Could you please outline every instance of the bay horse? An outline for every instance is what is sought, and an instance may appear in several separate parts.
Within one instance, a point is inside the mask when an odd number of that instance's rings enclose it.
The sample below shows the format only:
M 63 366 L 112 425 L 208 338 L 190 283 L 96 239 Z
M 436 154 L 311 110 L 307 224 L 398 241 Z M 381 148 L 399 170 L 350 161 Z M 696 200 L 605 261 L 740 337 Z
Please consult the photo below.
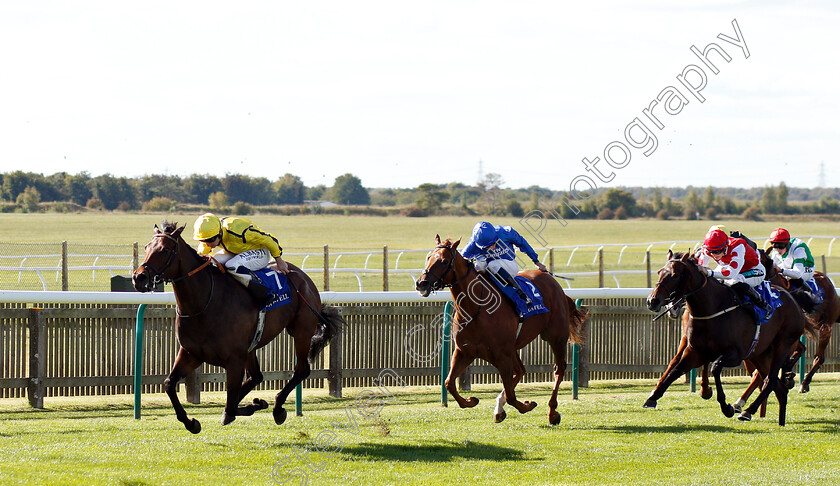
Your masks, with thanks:
M 813 363 L 811 368 L 805 375 L 800 385 L 799 393 L 807 393 L 814 375 L 824 363 L 826 350 L 830 340 L 833 324 L 840 321 L 840 299 L 830 278 L 822 272 L 815 272 L 814 277 L 817 284 L 824 292 L 824 301 L 816 306 L 803 288 L 791 289 L 790 280 L 782 274 L 781 270 L 768 255 L 768 250 L 759 250 L 762 263 L 767 270 L 767 279 L 775 285 L 788 291 L 800 306 L 806 317 L 818 330 L 818 344 Z M 792 359 L 798 360 L 806 350 L 800 342 L 794 351 Z M 787 379 L 789 388 L 793 388 L 793 376 L 792 371 Z M 752 382 L 750 387 L 745 393 L 746 398 L 755 388 Z
M 145 259 L 133 274 L 134 288 L 141 292 L 149 292 L 160 281 L 172 284 L 176 300 L 175 326 L 180 347 L 171 371 L 164 383 L 178 420 L 193 434 L 200 433 L 201 427 L 199 420 L 189 418 L 177 396 L 177 383 L 205 362 L 226 369 L 227 396 L 221 425 L 230 424 L 238 416 L 250 416 L 257 410 L 268 408 L 268 402 L 258 398 L 244 408 L 238 405 L 249 392 L 263 381 L 255 349 L 265 346 L 285 329 L 293 339 L 296 359 L 293 375 L 276 397 L 272 416 L 278 425 L 285 421 L 287 414 L 283 406 L 290 392 L 310 374 L 310 363 L 340 330 L 344 321 L 336 308 L 321 304 L 318 291 L 311 279 L 297 267 L 291 264 L 287 280 L 294 291 L 290 293 L 292 302 L 266 312 L 262 333 L 257 342 L 259 309 L 254 299 L 242 284 L 224 272 L 223 267 L 210 264 L 212 260 L 199 255 L 181 236 L 184 227 L 164 220 L 160 229 L 155 225 L 153 238 L 145 247 Z
M 477 397 L 463 398 L 457 390 L 456 380 L 476 358 L 481 358 L 496 367 L 501 377 L 504 389 L 498 397 L 494 420 L 499 423 L 507 416 L 502 408 L 503 402 L 513 406 L 521 413 L 529 412 L 537 406 L 536 402 L 529 401 L 521 402 L 516 399 L 515 388 L 526 372 L 517 352 L 539 336 L 548 343 L 553 353 L 555 382 L 549 405 L 548 418 L 551 425 L 560 424 L 561 416 L 557 409 L 557 393 L 565 371 L 567 342 L 581 343 L 584 338 L 583 329 L 589 313 L 578 309 L 550 274 L 536 270 L 519 272 L 519 275 L 529 279 L 538 289 L 549 312 L 531 316 L 525 319 L 520 328 L 518 315 L 514 307 L 492 282 L 476 271 L 474 266 L 457 251 L 461 239 L 440 241 L 440 235 L 435 235 L 436 246 L 427 259 L 425 268 L 415 287 L 422 296 L 427 297 L 433 291 L 450 287 L 456 311 L 452 323 L 455 348 L 445 386 L 461 408 L 474 407 L 480 402 Z
M 727 403 L 721 381 L 722 368 L 738 366 L 744 359 L 750 359 L 766 378 L 762 391 L 753 403 L 738 416 L 742 420 L 749 420 L 773 390 L 780 404 L 779 425 L 784 425 L 788 390 L 779 379 L 780 369 L 789 367 L 790 350 L 803 331 L 814 332 L 815 328 L 804 317 L 795 301 L 786 291 L 780 291 L 783 304 L 776 309 L 771 320 L 762 325 L 759 339 L 753 344 L 756 328 L 752 309 L 743 306 L 733 290 L 702 272 L 695 259 L 688 253 L 682 254 L 669 251 L 667 263 L 659 272 L 658 282 L 647 299 L 647 307 L 656 313 L 664 304 L 685 298 L 690 315 L 686 330 L 687 345 L 672 361 L 672 366 L 662 378 L 645 403 L 645 408 L 655 408 L 658 400 L 672 382 L 690 370 L 708 362 L 713 362 L 711 371 L 715 379 L 717 398 L 723 414 L 728 417 L 734 416 L 734 408 Z

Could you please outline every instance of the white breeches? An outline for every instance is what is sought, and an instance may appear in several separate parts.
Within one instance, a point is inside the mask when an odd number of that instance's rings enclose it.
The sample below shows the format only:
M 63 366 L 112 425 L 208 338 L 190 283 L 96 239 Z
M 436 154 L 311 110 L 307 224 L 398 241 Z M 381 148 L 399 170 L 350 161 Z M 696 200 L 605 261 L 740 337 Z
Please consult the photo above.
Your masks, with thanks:
M 763 265 L 760 263 L 744 273 L 739 273 L 727 278 L 721 280 L 727 287 L 739 282 L 744 282 L 754 288 L 760 284 L 764 279 L 766 273 Z
M 265 248 L 260 249 L 250 250 L 237 254 L 233 254 L 223 250 L 213 254 L 213 258 L 220 263 L 224 265 L 226 269 L 230 271 L 232 275 L 246 286 L 251 279 L 251 275 L 235 273 L 241 265 L 250 270 L 259 270 L 265 268 L 272 260 L 270 252 Z
M 495 259 L 489 261 L 483 258 L 475 260 L 474 265 L 477 271 L 488 271 L 495 275 L 500 268 L 505 270 L 512 277 L 516 276 L 519 272 L 519 268 L 515 260 Z

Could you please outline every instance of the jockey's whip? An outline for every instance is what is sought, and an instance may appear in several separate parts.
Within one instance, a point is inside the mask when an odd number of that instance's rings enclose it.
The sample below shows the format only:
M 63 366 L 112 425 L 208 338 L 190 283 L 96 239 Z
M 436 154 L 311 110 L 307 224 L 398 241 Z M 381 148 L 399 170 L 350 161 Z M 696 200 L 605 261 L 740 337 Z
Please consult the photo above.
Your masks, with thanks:
M 665 306 L 665 309 L 655 316 L 652 320 L 652 323 L 656 321 L 664 315 L 669 312 L 674 308 L 681 307 L 685 301 L 685 298 L 683 297 L 674 302 L 670 303 Z
M 573 277 L 569 277 L 558 274 L 548 271 L 544 272 L 547 273 L 557 278 L 563 279 L 569 281 L 574 280 L 574 278 Z
M 308 301 L 303 295 L 294 283 L 289 275 L 287 273 L 287 281 L 301 299 L 318 318 L 320 322 L 324 323 L 328 323 L 327 319 L 311 305 Z M 292 274 L 292 269 L 288 272 Z

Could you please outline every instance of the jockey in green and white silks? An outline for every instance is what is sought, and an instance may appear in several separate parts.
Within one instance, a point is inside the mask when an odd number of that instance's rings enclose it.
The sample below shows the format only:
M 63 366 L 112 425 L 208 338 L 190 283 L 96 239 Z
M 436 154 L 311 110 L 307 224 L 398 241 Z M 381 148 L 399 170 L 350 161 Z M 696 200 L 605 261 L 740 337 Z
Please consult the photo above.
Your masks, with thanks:
M 808 282 L 814 278 L 814 260 L 809 248 L 803 241 L 798 238 L 792 238 L 787 230 L 783 228 L 777 228 L 770 234 L 770 242 L 773 246 L 771 253 L 774 263 L 782 269 L 782 274 L 793 280 L 800 279 L 804 282 Z

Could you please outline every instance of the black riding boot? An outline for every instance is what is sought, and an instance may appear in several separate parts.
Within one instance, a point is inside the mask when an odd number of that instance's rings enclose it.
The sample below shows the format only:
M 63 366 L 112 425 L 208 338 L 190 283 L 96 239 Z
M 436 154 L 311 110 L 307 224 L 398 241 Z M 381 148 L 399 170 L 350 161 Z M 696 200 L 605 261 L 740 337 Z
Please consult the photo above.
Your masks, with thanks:
M 765 302 L 753 287 L 743 282 L 739 282 L 732 285 L 733 288 L 749 298 L 752 303 L 761 308 L 767 313 L 772 313 L 772 308 L 769 303 Z
M 532 301 L 522 289 L 519 283 L 505 270 L 500 268 L 497 272 L 497 274 L 503 281 L 507 286 L 514 288 L 518 295 L 527 305 L 531 305 Z
M 259 308 L 262 309 L 271 299 L 274 295 L 269 289 L 264 286 L 253 281 L 248 281 L 247 289 L 251 295 L 254 299 Z

